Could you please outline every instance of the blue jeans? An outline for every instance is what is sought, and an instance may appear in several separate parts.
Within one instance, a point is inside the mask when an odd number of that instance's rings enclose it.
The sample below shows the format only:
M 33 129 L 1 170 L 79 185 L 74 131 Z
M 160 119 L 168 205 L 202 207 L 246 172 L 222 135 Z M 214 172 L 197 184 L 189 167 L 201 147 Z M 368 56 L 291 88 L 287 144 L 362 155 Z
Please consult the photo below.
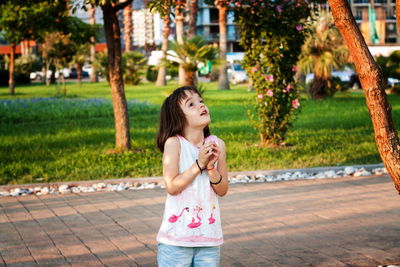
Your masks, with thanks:
M 159 267 L 184 267 L 188 266 L 199 267 L 218 267 L 220 259 L 220 246 L 212 247 L 182 247 L 163 244 L 159 242 L 158 247 L 157 261 Z

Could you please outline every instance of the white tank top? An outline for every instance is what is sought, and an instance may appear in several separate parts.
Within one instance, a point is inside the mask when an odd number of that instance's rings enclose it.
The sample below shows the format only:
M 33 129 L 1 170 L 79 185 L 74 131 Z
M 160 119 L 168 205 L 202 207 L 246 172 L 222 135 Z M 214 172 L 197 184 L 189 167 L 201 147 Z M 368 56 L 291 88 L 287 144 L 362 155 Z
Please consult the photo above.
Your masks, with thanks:
M 220 211 L 218 201 L 218 196 L 211 187 L 207 171 L 203 171 L 202 174 L 199 174 L 192 183 L 185 188 L 182 192 L 177 195 L 173 196 L 169 194 L 167 196 L 162 223 L 157 236 L 157 242 L 170 245 L 187 247 L 220 246 L 223 242 L 223 237 L 221 225 Z M 182 173 L 192 165 L 198 157 L 198 148 L 191 143 L 182 136 L 178 136 L 180 143 L 179 173 Z M 215 136 L 210 136 L 206 138 L 205 143 L 215 141 L 219 145 L 219 139 Z

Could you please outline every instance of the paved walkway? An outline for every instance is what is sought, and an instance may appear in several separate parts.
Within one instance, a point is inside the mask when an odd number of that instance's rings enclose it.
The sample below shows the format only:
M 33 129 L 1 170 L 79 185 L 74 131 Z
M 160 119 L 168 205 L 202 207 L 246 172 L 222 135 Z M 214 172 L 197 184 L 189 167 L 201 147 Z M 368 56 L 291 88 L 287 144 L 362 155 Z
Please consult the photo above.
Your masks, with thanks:
M 376 266 L 382 264 L 400 264 L 400 199 L 389 177 L 355 177 L 325 180 L 304 180 L 288 182 L 274 183 L 232 185 L 229 194 L 221 200 L 225 243 L 222 248 L 221 266 Z M 155 236 L 160 223 L 166 192 L 162 189 L 148 190 L 59 195 L 33 196 L 0 198 L 0 265 L 16 266 L 155 266 L 156 250 Z

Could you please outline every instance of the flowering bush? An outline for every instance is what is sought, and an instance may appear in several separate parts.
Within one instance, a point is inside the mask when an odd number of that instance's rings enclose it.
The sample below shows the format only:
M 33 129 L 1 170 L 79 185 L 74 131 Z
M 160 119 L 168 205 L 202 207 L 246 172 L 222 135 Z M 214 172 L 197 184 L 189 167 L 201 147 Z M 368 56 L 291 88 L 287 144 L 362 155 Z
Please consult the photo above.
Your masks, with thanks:
M 306 0 L 230 0 L 231 5 L 235 7 L 235 16 L 241 35 L 240 43 L 245 50 L 244 65 L 256 91 L 256 101 L 255 108 L 248 112 L 258 129 L 262 145 L 275 144 L 281 144 L 290 124 L 292 114 L 300 108 L 299 95 L 294 76 L 297 70 L 296 65 L 307 31 L 308 19 L 311 13 L 311 4 Z

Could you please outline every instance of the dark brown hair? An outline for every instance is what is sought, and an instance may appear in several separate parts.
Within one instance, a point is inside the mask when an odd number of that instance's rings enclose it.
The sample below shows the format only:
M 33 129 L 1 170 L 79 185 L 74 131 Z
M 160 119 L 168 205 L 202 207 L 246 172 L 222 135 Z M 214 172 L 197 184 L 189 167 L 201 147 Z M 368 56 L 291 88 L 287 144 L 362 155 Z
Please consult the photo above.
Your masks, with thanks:
M 184 127 L 187 123 L 185 115 L 178 104 L 187 97 L 185 91 L 190 91 L 197 94 L 201 97 L 200 92 L 194 87 L 188 86 L 184 86 L 177 89 L 169 96 L 165 99 L 163 103 L 160 111 L 159 124 L 159 129 L 156 142 L 159 149 L 163 154 L 164 150 L 164 145 L 167 139 L 170 137 L 178 135 L 183 135 L 183 131 Z M 209 126 L 207 125 L 203 130 L 205 138 L 209 136 L 210 134 Z

